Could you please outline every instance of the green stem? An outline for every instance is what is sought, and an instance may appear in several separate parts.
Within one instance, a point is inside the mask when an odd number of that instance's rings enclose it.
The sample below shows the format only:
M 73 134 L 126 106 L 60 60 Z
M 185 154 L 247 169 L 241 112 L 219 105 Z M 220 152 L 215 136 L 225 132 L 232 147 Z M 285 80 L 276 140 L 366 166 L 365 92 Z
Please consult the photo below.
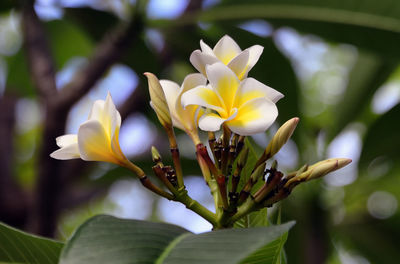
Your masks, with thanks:
M 228 225 L 232 225 L 237 221 L 251 212 L 256 208 L 257 204 L 252 197 L 250 197 L 240 206 L 239 206 L 237 211 L 235 215 L 232 216 L 229 220 Z
M 186 208 L 190 209 L 191 210 L 201 216 L 206 220 L 211 223 L 214 227 L 218 226 L 218 224 L 216 220 L 216 215 L 210 211 L 202 205 L 195 200 L 194 200 L 188 195 L 187 190 L 183 189 L 179 190 L 177 195 L 175 195 L 175 200 L 185 204 Z

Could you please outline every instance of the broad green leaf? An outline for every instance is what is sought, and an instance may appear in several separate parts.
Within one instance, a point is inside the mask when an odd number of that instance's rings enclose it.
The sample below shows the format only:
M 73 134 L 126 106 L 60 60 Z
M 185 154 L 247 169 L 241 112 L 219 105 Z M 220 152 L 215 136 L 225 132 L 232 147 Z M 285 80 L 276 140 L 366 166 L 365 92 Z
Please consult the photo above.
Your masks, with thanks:
M 97 216 L 88 221 L 79 228 L 64 248 L 61 258 L 60 264 L 72 263 L 76 264 L 83 263 L 112 263 L 116 264 L 129 263 L 172 263 L 176 264 L 197 263 L 223 264 L 239 263 L 251 254 L 255 252 L 281 237 L 293 226 L 293 222 L 277 226 L 246 229 L 226 229 L 195 235 L 184 229 L 173 225 L 161 223 L 153 223 L 144 221 L 120 219 L 109 216 Z
M 235 228 L 247 228 L 254 227 L 269 226 L 269 222 L 267 212 L 268 212 L 268 208 L 264 208 L 258 211 L 254 212 L 253 212 L 235 222 L 234 225 Z
M 243 169 L 242 170 L 240 180 L 237 189 L 240 192 L 247 182 L 250 177 L 258 158 L 258 156 L 255 151 L 248 138 L 245 139 L 245 144 L 248 149 L 249 147 L 249 152 L 247 162 Z
M 360 51 L 356 62 L 350 74 L 347 88 L 343 95 L 343 99 L 335 106 L 336 112 L 336 121 L 332 122 L 332 126 L 328 132 L 331 139 L 336 135 L 350 122 L 357 118 L 370 103 L 375 92 L 388 78 L 396 69 L 398 64 L 396 61 L 385 60 L 375 54 Z
M 97 263 L 153 263 L 163 252 L 173 240 L 185 234 L 191 234 L 187 230 L 173 225 L 133 220 L 120 219 L 109 216 L 101 215 L 92 218 L 80 226 L 63 250 L 60 262 L 60 264 Z
M 393 108 L 389 111 L 381 116 L 371 125 L 366 134 L 364 140 L 363 147 L 360 158 L 359 163 L 359 168 L 363 170 L 367 169 L 369 164 L 377 157 L 381 157 L 386 158 L 390 160 L 395 161 L 400 157 L 400 151 L 399 153 L 400 145 L 399 135 L 400 127 L 399 117 L 400 115 L 400 104 L 399 104 Z
M 54 264 L 58 263 L 59 256 L 64 243 L 28 234 L 18 230 L 2 223 L 0 223 L 0 263 L 15 263 L 38 264 Z
M 259 249 L 259 250 L 252 254 L 244 260 L 239 263 L 248 264 L 263 264 L 267 263 L 276 264 L 280 264 L 283 251 L 283 247 L 286 241 L 288 236 L 288 232 L 286 232 L 276 240 L 269 244 Z

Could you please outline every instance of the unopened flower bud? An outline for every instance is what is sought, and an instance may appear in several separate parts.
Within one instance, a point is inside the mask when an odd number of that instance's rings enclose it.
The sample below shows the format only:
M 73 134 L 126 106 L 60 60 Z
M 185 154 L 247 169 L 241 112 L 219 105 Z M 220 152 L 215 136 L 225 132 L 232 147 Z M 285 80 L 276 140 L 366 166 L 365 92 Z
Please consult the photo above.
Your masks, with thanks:
M 306 180 L 310 180 L 322 177 L 329 173 L 339 169 L 347 165 L 352 161 L 351 159 L 343 158 L 336 158 L 332 159 L 328 159 L 317 163 L 309 167 L 309 169 L 304 173 L 308 174 Z M 309 173 L 307 172 L 310 171 Z
M 161 161 L 161 156 L 157 149 L 153 146 L 152 145 L 151 150 L 152 158 L 153 162 L 157 163 Z
M 164 92 L 158 79 L 154 74 L 146 72 L 147 73 L 144 73 L 148 80 L 149 91 L 151 100 L 150 103 L 151 106 L 154 110 L 155 111 L 160 122 L 164 127 L 172 127 L 172 121 L 167 103 Z
M 301 182 L 319 178 L 324 176 L 329 173 L 339 169 L 345 166 L 351 162 L 352 160 L 351 159 L 343 158 L 332 158 L 334 159 L 329 159 L 321 161 L 312 165 L 307 168 L 304 166 L 298 171 L 297 172 L 295 176 L 290 179 L 289 180 L 286 184 L 286 186 L 290 186 L 293 183 L 298 183 L 294 185 L 296 185 Z M 305 169 L 307 169 L 303 172 L 300 172 L 304 170 Z
M 285 145 L 292 135 L 299 121 L 299 117 L 295 117 L 285 122 L 278 130 L 272 139 L 262 155 L 258 161 L 257 160 L 257 165 L 258 165 L 264 162 L 275 155 L 281 148 Z

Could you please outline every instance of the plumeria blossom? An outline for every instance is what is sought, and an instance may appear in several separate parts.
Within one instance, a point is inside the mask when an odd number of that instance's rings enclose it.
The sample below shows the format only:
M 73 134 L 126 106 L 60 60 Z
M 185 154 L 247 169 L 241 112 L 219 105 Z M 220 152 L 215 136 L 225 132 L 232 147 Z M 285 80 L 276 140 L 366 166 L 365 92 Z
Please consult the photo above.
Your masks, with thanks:
M 182 95 L 186 92 L 198 86 L 203 86 L 207 84 L 207 80 L 202 74 L 198 73 L 189 74 L 184 80 L 181 86 L 176 83 L 169 80 L 159 80 L 165 95 L 172 120 L 174 126 L 178 128 L 183 130 L 191 137 L 195 144 L 200 142 L 197 132 L 198 117 L 202 114 L 202 109 L 195 105 L 190 105 L 185 108 L 182 107 L 181 100 Z
M 278 115 L 278 111 L 275 103 L 284 96 L 277 91 L 252 78 L 247 78 L 242 81 L 240 81 L 236 74 L 227 66 L 220 62 L 206 66 L 206 71 L 209 81 L 209 85 L 198 86 L 184 93 L 181 98 L 183 106 L 200 105 L 214 111 L 201 116 L 199 120 L 199 126 L 202 130 L 211 131 L 217 131 L 224 122 L 232 131 L 240 135 L 249 135 L 265 131 L 274 121 Z
M 97 100 L 93 105 L 88 120 L 79 127 L 78 134 L 68 134 L 56 138 L 56 143 L 61 148 L 50 154 L 51 157 L 56 159 L 65 160 L 79 158 L 88 161 L 102 161 L 114 163 L 125 167 L 129 162 L 121 150 L 118 137 L 121 124 L 121 117 L 115 106 L 109 93 L 108 94 L 106 100 Z
M 225 34 L 217 43 L 213 49 L 212 49 L 201 40 L 200 43 L 201 50 L 195 50 L 190 57 L 190 61 L 195 68 L 204 75 L 207 76 L 206 65 L 210 65 L 217 62 L 221 62 L 228 66 L 238 77 L 241 80 L 247 77 L 248 73 L 257 62 L 263 51 L 263 47 L 259 45 L 255 45 L 242 51 L 236 42 L 232 38 Z

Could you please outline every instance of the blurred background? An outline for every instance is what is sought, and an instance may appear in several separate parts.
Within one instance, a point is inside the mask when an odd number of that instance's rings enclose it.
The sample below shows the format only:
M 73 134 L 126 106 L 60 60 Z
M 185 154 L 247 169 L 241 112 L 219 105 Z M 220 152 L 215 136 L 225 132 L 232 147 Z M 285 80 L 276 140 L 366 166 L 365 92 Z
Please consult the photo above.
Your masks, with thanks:
M 344 157 L 354 159 L 351 165 L 320 180 L 299 186 L 281 205 L 284 220 L 296 220 L 297 224 L 291 231 L 285 248 L 289 263 L 395 263 L 400 257 L 400 216 L 398 205 L 400 194 L 399 136 L 400 130 L 400 2 L 391 0 L 342 0 L 328 1 L 306 0 L 250 0 L 246 1 L 200 0 L 49 0 L 25 1 L 1 0 L 0 5 L 0 220 L 23 230 L 63 240 L 67 239 L 76 227 L 93 215 L 104 213 L 121 217 L 175 223 L 195 232 L 209 231 L 211 226 L 179 204 L 159 199 L 143 188 L 130 172 L 109 164 L 79 161 L 57 161 L 48 156 L 56 149 L 55 138 L 66 133 L 76 133 L 80 123 L 86 120 L 93 101 L 105 98 L 109 90 L 124 120 L 120 134 L 120 144 L 125 154 L 149 174 L 152 165 L 149 149 L 153 144 L 162 152 L 165 163 L 169 162 L 169 150 L 165 135 L 148 103 L 147 84 L 142 72 L 153 72 L 161 79 L 168 79 L 180 83 L 187 74 L 196 71 L 189 63 L 190 52 L 199 48 L 200 38 L 212 47 L 227 33 L 244 49 L 255 44 L 264 46 L 264 53 L 249 75 L 283 93 L 285 97 L 278 104 L 280 114 L 274 126 L 267 132 L 253 137 L 258 149 L 262 150 L 281 123 L 297 115 L 301 120 L 292 140 L 276 155 L 281 170 L 287 173 L 305 164 L 331 157 Z M 186 135 L 177 130 L 187 188 L 192 196 L 212 209 L 212 199 L 195 162 L 194 148 Z M 272 219 L 276 208 L 271 208 Z

